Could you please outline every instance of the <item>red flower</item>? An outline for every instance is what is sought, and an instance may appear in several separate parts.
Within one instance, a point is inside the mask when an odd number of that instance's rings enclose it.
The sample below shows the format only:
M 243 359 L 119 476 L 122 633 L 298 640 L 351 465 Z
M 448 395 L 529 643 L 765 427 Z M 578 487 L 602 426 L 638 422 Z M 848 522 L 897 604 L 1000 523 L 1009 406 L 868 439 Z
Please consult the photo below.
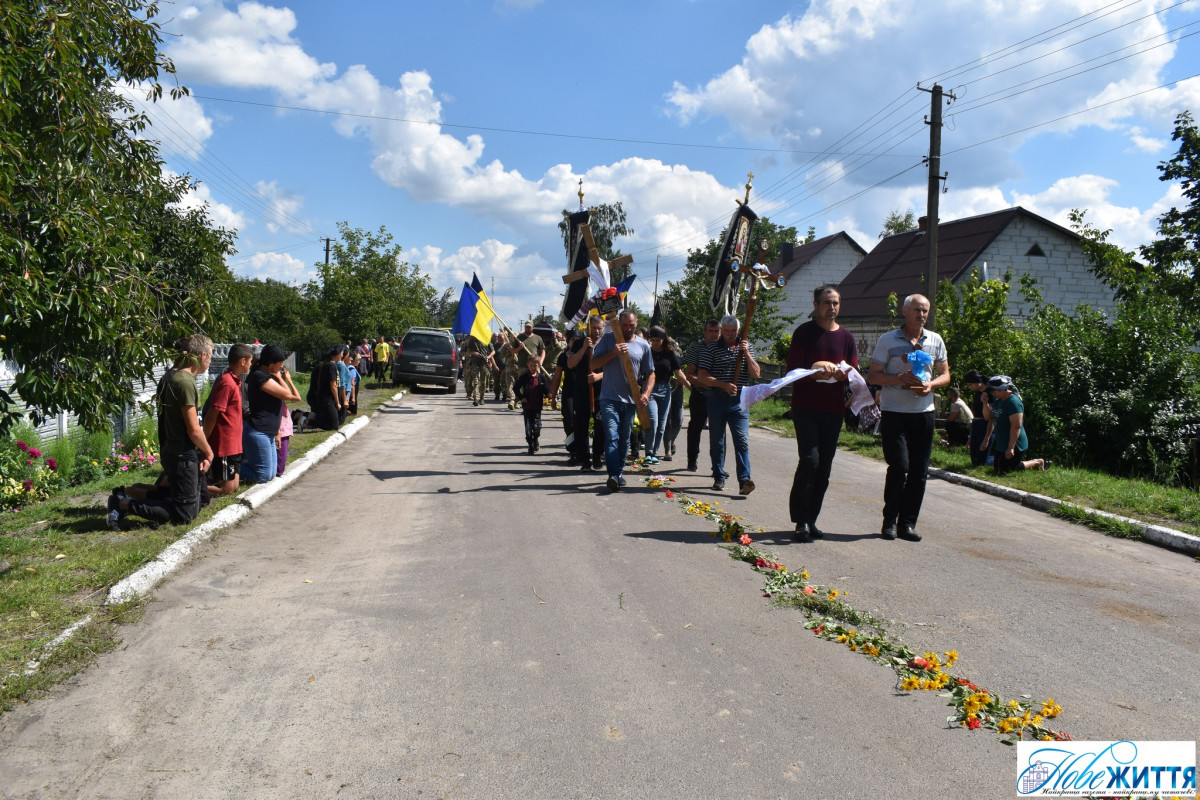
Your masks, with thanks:
M 961 685 L 977 691 L 979 687 L 973 683 L 965 679 L 961 678 L 957 678 L 956 681 Z
M 818 626 L 812 630 L 815 635 L 821 635 L 824 631 L 824 627 L 823 625 L 822 626 Z
M 29 450 L 29 446 L 23 441 L 17 441 L 16 445 L 18 449 L 23 452 L 27 452 Z
M 612 298 L 618 294 L 616 287 L 610 287 L 601 292 L 601 299 L 607 299 Z
M 967 720 L 967 725 L 968 729 L 972 730 L 980 728 L 982 725 L 981 721 L 977 718 L 973 717 Z
M 909 662 L 909 666 L 924 669 L 930 669 L 930 662 L 922 657 L 915 657 Z
M 673 499 L 674 497 L 674 493 L 670 490 L 666 490 L 665 494 L 668 499 Z

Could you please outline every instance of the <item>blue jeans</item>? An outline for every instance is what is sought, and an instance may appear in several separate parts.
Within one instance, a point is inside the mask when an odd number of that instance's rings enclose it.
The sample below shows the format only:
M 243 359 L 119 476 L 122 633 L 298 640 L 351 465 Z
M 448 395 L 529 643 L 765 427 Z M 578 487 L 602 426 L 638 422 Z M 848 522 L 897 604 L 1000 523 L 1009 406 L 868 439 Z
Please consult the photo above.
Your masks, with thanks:
M 657 456 L 658 450 L 662 443 L 668 422 L 671 400 L 670 383 L 664 383 L 660 388 L 657 384 L 652 391 L 649 405 L 647 409 L 651 425 L 651 431 L 647 433 L 646 443 L 647 447 L 646 452 L 648 456 Z
M 707 399 L 707 406 L 710 432 L 710 452 L 714 480 L 724 481 L 728 476 L 724 470 L 726 425 L 728 426 L 734 449 L 737 478 L 740 483 L 750 480 L 751 473 L 748 444 L 749 412 L 740 410 L 740 396 L 732 397 L 718 390 L 710 390 Z
M 611 478 L 621 478 L 626 454 L 629 450 L 629 443 L 633 420 L 636 413 L 635 404 L 605 399 L 599 399 L 600 422 L 604 430 L 604 450 L 607 475 Z
M 278 455 L 274 438 L 255 429 L 248 423 L 243 426 L 243 459 L 240 469 L 241 479 L 251 483 L 264 483 L 273 479 L 276 475 L 278 464 Z

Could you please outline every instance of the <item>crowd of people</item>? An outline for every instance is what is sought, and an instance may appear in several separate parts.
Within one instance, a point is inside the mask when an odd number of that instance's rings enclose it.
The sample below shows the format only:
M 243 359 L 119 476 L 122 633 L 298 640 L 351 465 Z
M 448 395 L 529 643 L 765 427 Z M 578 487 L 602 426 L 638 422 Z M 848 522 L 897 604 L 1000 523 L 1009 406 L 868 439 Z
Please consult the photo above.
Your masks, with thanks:
M 460 346 L 468 400 L 480 407 L 489 391 L 510 410 L 521 410 L 528 454 L 539 452 L 544 408 L 561 409 L 569 465 L 587 473 L 604 470 L 606 488 L 614 494 L 626 486 L 625 469 L 639 458 L 647 467 L 674 460 L 686 390 L 689 397 L 685 471 L 698 472 L 702 437 L 706 429 L 713 492 L 726 490 L 726 443 L 732 445 L 738 495 L 747 496 L 756 489 L 751 470 L 748 410 L 741 405 L 742 391 L 761 376 L 761 366 L 735 315 L 705 321 L 700 335 L 683 354 L 662 325 L 641 328 L 635 312 L 624 310 L 606 333 L 604 319 L 592 315 L 583 330 L 565 333 L 527 323 L 521 334 L 505 329 L 485 344 L 470 336 Z M 305 411 L 288 408 L 302 401 L 280 347 L 236 344 L 229 349 L 228 362 L 201 408 L 195 377 L 209 369 L 214 345 L 198 334 L 177 342 L 177 358 L 160 382 L 156 396 L 162 475 L 157 484 L 117 487 L 108 501 L 108 525 L 117 530 L 128 513 L 156 522 L 188 523 L 211 497 L 234 494 L 243 483 L 263 483 L 285 473 L 291 436 L 310 428 L 336 431 L 357 410 L 359 390 L 369 374 L 383 385 L 395 353 L 394 339 L 332 345 L 311 371 Z M 926 329 L 929 299 L 914 293 L 902 302 L 903 325 L 879 336 L 864 381 L 874 388 L 885 461 L 881 537 L 921 541 L 917 528 L 936 429 L 935 391 L 949 386 L 944 426 L 948 443 L 967 445 L 974 465 L 993 464 L 997 472 L 1047 468 L 1049 461 L 1030 457 L 1021 396 L 1010 378 L 969 372 L 965 379 L 973 394 L 969 405 L 951 384 L 946 346 L 938 334 Z M 856 337 L 837 322 L 841 296 L 834 285 L 815 289 L 812 315 L 793 332 L 786 369 L 810 371 L 791 385 L 791 406 L 798 456 L 788 499 L 797 542 L 824 537 L 818 523 L 848 405 L 850 373 L 860 370 Z
M 488 388 L 511 409 L 522 411 L 528 454 L 539 452 L 543 408 L 557 409 L 560 396 L 568 463 L 584 472 L 605 471 L 607 490 L 618 493 L 627 483 L 624 470 L 643 453 L 642 464 L 653 467 L 676 456 L 676 439 L 681 431 L 685 390 L 689 390 L 685 471 L 698 471 L 703 433 L 708 430 L 708 452 L 714 492 L 726 490 L 726 444 L 732 445 L 738 495 L 754 492 L 749 445 L 749 412 L 741 404 L 741 392 L 762 373 L 751 343 L 742 335 L 736 316 L 706 320 L 699 337 L 682 353 L 663 327 L 639 328 L 636 314 L 623 310 L 607 333 L 603 319 L 592 315 L 585 329 L 558 336 L 549 348 L 529 324 L 523 334 L 500 333 L 488 345 L 469 338 L 462 349 L 468 396 L 474 406 L 482 405 Z M 969 405 L 951 384 L 947 351 L 941 336 L 925 328 L 930 306 L 928 299 L 915 293 L 902 301 L 903 324 L 876 341 L 864 379 L 874 392 L 877 422 L 871 424 L 881 437 L 887 469 L 883 488 L 881 538 L 922 541 L 917 529 L 937 426 L 942 424 L 950 444 L 969 446 L 974 464 L 992 463 L 998 472 L 1045 468 L 1049 462 L 1029 456 L 1020 393 L 1007 376 L 984 377 L 973 371 L 966 378 L 975 396 Z M 793 332 L 786 369 L 813 371 L 791 385 L 791 416 L 799 455 L 789 496 L 789 511 L 799 543 L 825 536 L 818 524 L 850 398 L 850 371 L 861 373 L 856 337 L 837 322 L 841 294 L 829 284 L 814 290 L 812 315 Z M 948 387 L 947 410 L 939 422 L 935 397 Z M 553 364 L 553 378 L 544 368 Z
M 108 499 L 107 525 L 117 531 L 129 514 L 160 523 L 184 524 L 194 519 L 211 498 L 235 494 L 243 483 L 265 483 L 285 473 L 291 436 L 306 429 L 337 430 L 357 409 L 359 391 L 366 373 L 359 350 L 347 344 L 332 345 L 312 371 L 306 398 L 310 410 L 291 408 L 303 400 L 286 365 L 288 354 L 278 345 L 261 346 L 256 356 L 253 346 L 238 343 L 229 347 L 227 368 L 216 378 L 205 402 L 201 404 L 196 378 L 210 368 L 214 345 L 207 336 L 195 335 L 176 342 L 177 356 L 158 384 L 155 396 L 162 475 L 154 485 L 140 484 L 116 487 Z

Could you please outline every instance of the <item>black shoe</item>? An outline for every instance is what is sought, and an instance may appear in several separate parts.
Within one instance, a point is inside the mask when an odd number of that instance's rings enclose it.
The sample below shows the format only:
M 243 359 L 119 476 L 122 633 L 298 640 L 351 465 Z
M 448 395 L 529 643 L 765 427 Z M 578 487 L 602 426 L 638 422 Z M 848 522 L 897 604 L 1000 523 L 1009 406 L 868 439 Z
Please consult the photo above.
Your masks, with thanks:
M 590 473 L 595 471 L 591 464 L 584 462 L 580 467 L 580 471 L 586 473 Z
M 896 524 L 891 522 L 885 522 L 882 527 L 881 532 L 882 538 L 886 540 L 894 540 L 896 537 Z
M 622 476 L 617 478 L 618 485 L 623 488 L 627 486 L 627 480 Z
M 810 522 L 807 527 L 808 528 L 808 532 L 812 539 L 821 539 L 825 537 L 825 535 L 815 524 Z
M 807 527 L 805 523 L 797 523 L 795 527 L 794 540 L 799 543 L 808 543 L 812 541 Z
M 668 462 L 672 461 L 672 456 L 668 453 L 663 453 L 665 454 L 661 457 L 661 461 Z
M 610 492 L 614 493 L 619 491 L 620 485 L 616 477 L 609 477 L 606 482 L 606 485 Z
M 576 456 L 573 455 L 569 457 L 566 466 L 570 467 L 574 467 L 579 466 L 581 462 Z
M 921 535 L 916 532 L 913 525 L 905 523 L 900 527 L 899 538 L 914 542 L 918 542 L 922 539 Z
M 535 449 L 536 449 L 534 445 L 530 444 L 528 447 L 528 455 L 532 455 L 535 453 Z
M 742 496 L 746 496 L 753 492 L 756 487 L 753 481 L 748 479 L 740 484 L 739 488 L 739 492 Z
M 723 491 L 725 487 L 725 482 L 720 479 L 716 479 L 712 485 L 712 489 L 716 491 Z
M 696 461 L 689 461 L 685 471 L 695 472 L 699 469 Z

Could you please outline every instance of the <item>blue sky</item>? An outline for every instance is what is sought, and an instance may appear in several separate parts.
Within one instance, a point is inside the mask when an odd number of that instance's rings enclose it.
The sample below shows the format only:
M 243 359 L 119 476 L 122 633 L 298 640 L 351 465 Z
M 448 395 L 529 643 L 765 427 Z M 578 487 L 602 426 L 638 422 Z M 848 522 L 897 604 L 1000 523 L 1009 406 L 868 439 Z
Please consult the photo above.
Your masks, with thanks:
M 944 0 L 829 0 L 732 4 L 697 0 L 585 3 L 562 0 L 363 0 L 283 3 L 198 1 L 162 4 L 164 46 L 193 97 L 159 103 L 149 112 L 169 168 L 201 182 L 193 202 L 207 202 L 214 221 L 238 231 L 235 273 L 294 282 L 310 279 L 339 220 L 373 231 L 383 224 L 439 289 L 458 287 L 474 270 L 495 293 L 497 310 L 511 325 L 542 309 L 558 310 L 565 260 L 556 224 L 583 178 L 586 203 L 622 202 L 636 235 L 618 244 L 635 258 L 637 302 L 649 309 L 657 259 L 661 285 L 680 276 L 687 251 L 717 237 L 753 170 L 752 208 L 773 221 L 823 235 L 844 230 L 870 250 L 889 211 L 924 210 L 929 95 L 916 89 L 938 81 L 958 98 L 946 107 L 942 166 L 949 176 L 940 207 L 943 221 L 1020 205 L 1061 223 L 1076 206 L 1126 247 L 1150 240 L 1156 216 L 1179 200 L 1178 188 L 1159 182 L 1156 164 L 1175 153 L 1170 137 L 1177 112 L 1200 109 L 1200 0 Z

